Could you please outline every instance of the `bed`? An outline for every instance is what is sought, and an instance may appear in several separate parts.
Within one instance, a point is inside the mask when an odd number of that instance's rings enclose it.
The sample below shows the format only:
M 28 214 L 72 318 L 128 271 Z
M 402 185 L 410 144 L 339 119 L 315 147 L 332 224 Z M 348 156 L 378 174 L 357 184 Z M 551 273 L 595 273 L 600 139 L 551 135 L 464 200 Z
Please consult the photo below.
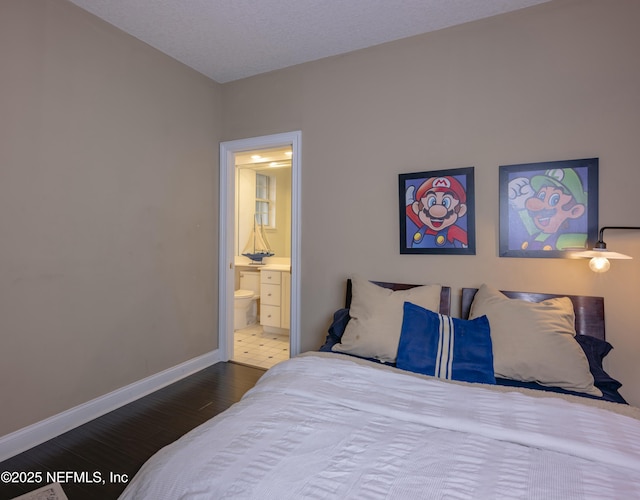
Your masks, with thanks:
M 491 376 L 474 364 L 486 365 L 488 355 L 499 371 L 509 370 L 500 366 L 503 346 L 497 337 L 493 345 L 485 346 L 487 323 L 497 336 L 500 324 L 495 309 L 515 307 L 519 317 L 531 317 L 537 329 L 546 327 L 537 315 L 540 309 L 560 310 L 560 320 L 553 315 L 552 327 L 566 326 L 567 317 L 581 326 L 583 313 L 590 314 L 599 307 L 569 307 L 564 297 L 528 297 L 541 303 L 511 298 L 486 286 L 470 291 L 464 318 L 450 317 L 450 289 L 438 286 L 378 285 L 357 278 L 349 288 L 348 306 L 335 313 L 324 351 L 306 353 L 272 367 L 238 403 L 155 454 L 130 482 L 121 499 L 186 499 L 235 498 L 258 499 L 356 498 L 415 499 L 509 499 L 640 498 L 640 416 L 638 408 L 604 400 L 591 373 L 590 397 L 549 391 L 548 381 L 541 377 L 545 390 L 497 384 L 498 375 L 488 382 L 465 381 Z M 433 353 L 423 347 L 433 340 L 432 321 L 439 321 L 438 337 L 455 339 L 446 349 L 440 341 L 439 355 L 448 349 L 454 361 L 435 364 L 438 376 L 419 373 Z M 363 332 L 397 327 L 399 313 L 400 331 L 372 339 L 373 348 L 362 342 Z M 567 345 L 585 351 L 573 338 L 563 337 Z M 597 341 L 605 343 L 603 328 L 599 329 Z M 473 348 L 461 351 L 467 340 L 473 340 Z M 363 352 L 348 352 L 350 342 Z M 518 360 L 516 370 L 522 372 L 525 365 Z

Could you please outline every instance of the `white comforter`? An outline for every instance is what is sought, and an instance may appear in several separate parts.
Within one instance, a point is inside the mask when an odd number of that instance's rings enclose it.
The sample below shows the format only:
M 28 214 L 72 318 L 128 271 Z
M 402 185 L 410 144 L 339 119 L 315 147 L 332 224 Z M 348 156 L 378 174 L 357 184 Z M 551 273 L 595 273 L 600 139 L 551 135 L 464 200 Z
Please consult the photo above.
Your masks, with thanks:
M 127 499 L 350 499 L 517 499 L 640 499 L 640 420 L 602 409 L 553 397 L 537 398 L 517 392 L 496 392 L 477 385 L 454 384 L 359 364 L 345 357 L 303 356 L 282 363 L 268 371 L 240 402 L 157 453 L 142 468 L 120 498 Z

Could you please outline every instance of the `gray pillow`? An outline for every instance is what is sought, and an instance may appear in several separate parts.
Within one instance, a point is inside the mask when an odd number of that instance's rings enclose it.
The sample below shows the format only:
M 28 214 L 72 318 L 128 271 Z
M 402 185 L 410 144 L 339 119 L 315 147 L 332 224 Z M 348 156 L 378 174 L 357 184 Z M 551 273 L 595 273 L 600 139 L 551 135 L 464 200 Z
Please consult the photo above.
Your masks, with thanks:
M 437 312 L 439 308 L 441 285 L 432 285 L 415 287 L 407 290 L 395 291 L 378 286 L 359 276 L 353 276 L 352 281 L 352 299 L 349 313 L 351 318 L 347 325 L 340 343 L 333 346 L 331 350 L 368 358 L 374 358 L 384 362 L 395 362 L 397 354 L 403 319 L 403 305 L 405 301 L 413 303 L 427 309 Z
M 567 297 L 556 298 L 536 303 L 507 297 L 499 291 L 483 284 L 478 291 L 471 306 L 470 320 L 485 315 L 489 318 L 493 351 L 495 377 L 510 379 L 527 382 L 536 382 L 541 385 L 561 388 L 602 397 L 601 391 L 594 386 L 594 380 L 589 368 L 588 361 L 581 347 L 575 339 L 575 316 L 571 300 Z

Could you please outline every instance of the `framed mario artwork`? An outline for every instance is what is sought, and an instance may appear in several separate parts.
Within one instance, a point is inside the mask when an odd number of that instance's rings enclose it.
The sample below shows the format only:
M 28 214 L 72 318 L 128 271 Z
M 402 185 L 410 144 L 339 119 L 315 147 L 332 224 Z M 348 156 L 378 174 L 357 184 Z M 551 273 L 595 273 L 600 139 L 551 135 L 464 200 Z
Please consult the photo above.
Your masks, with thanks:
M 474 175 L 474 167 L 403 174 L 399 174 L 400 228 L 400 254 L 447 254 L 474 255 L 476 251 L 475 240 Z
M 500 257 L 561 258 L 571 256 L 572 251 L 592 248 L 597 240 L 598 222 L 598 158 L 501 166 L 499 172 L 500 221 Z

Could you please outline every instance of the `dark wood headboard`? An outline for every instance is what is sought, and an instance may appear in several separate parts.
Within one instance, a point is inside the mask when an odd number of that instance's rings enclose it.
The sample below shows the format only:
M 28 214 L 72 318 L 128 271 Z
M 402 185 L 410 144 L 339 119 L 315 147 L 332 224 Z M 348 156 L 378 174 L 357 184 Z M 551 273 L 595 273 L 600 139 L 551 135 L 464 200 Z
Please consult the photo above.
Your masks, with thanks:
M 568 297 L 573 303 L 575 315 L 575 326 L 577 334 L 589 335 L 605 341 L 604 297 L 599 297 L 566 295 L 507 291 L 502 291 L 503 294 L 510 298 L 536 302 L 559 297 Z M 476 288 L 462 288 L 462 319 L 468 319 L 470 312 L 472 302 L 477 290 Z
M 451 288 L 446 286 L 442 286 L 441 289 L 439 310 L 439 314 L 450 315 L 451 303 Z M 412 284 L 394 283 L 388 282 L 370 281 L 373 283 L 384 288 L 390 289 L 394 291 L 401 290 L 405 290 L 419 286 L 424 286 L 422 285 Z M 352 283 L 351 279 L 347 279 L 347 285 L 345 307 L 349 308 L 351 303 L 352 293 Z

